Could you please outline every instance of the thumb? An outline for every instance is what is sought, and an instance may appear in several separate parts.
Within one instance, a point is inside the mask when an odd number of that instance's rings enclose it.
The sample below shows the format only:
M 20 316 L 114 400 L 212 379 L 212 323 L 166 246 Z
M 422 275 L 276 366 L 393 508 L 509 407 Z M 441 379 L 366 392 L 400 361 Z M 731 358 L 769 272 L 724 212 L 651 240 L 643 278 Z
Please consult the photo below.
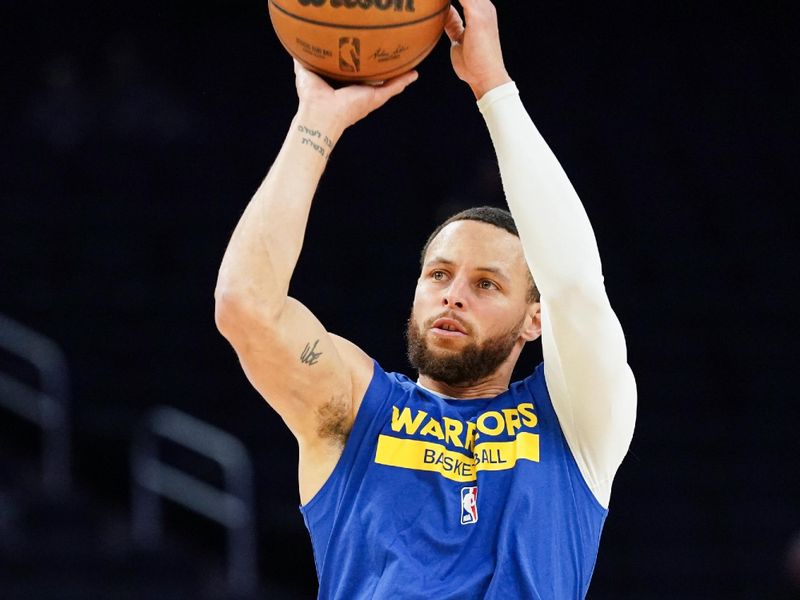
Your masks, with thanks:
M 452 43 L 456 44 L 461 42 L 465 30 L 462 19 L 457 10 L 453 5 L 451 5 L 445 26 L 445 32 Z

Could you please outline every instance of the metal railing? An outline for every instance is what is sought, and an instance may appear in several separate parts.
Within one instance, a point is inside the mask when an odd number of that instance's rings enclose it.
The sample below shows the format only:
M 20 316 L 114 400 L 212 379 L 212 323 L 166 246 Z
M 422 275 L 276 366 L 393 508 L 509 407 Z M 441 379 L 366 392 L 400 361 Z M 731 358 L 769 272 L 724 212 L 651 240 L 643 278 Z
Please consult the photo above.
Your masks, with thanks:
M 256 537 L 252 463 L 244 446 L 237 438 L 196 418 L 170 407 L 161 406 L 151 410 L 136 433 L 131 450 L 132 502 L 132 523 L 134 540 L 142 546 L 152 546 L 158 542 L 162 533 L 162 515 L 160 497 L 167 498 L 227 528 L 228 564 L 227 576 L 231 590 L 240 594 L 253 594 L 258 583 Z M 216 462 L 222 468 L 224 489 L 218 488 L 186 472 L 165 463 L 159 457 L 159 439 L 180 445 Z
M 38 386 L 33 386 L 10 373 L 0 372 L 0 406 L 37 425 L 43 431 L 42 448 L 42 477 L 44 489 L 53 493 L 63 493 L 71 487 L 71 444 L 69 374 L 65 355 L 54 341 L 26 327 L 0 313 L 0 348 L 9 354 L 33 366 L 37 374 Z

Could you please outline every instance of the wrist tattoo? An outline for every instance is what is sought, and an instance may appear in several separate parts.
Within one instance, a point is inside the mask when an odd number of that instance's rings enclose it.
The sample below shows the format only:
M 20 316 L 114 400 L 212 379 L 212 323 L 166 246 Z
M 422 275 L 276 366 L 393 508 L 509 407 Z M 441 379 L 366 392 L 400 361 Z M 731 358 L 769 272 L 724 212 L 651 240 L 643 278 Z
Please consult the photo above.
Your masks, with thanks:
M 310 366 L 316 365 L 319 359 L 323 352 L 315 352 L 319 340 L 317 339 L 313 344 L 307 343 L 303 351 L 300 356 L 300 360 L 302 364 L 306 364 Z
M 301 144 L 309 146 L 323 157 L 329 159 L 334 144 L 332 139 L 325 135 L 317 129 L 311 129 L 303 125 L 298 125 L 297 130 L 302 135 Z

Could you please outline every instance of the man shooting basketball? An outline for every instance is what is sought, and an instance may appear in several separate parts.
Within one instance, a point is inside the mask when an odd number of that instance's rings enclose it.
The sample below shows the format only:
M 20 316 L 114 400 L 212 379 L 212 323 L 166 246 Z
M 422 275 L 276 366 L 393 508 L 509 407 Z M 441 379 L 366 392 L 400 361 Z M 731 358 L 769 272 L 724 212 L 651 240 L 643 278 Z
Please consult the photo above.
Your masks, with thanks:
M 607 299 L 594 235 L 578 196 L 525 110 L 503 63 L 494 5 L 488 0 L 460 0 L 467 26 L 453 7 L 446 26 L 455 73 L 471 87 L 491 134 L 511 212 L 484 207 L 455 215 L 435 231 L 425 246 L 407 334 L 410 361 L 420 374 L 417 382 L 386 372 L 362 349 L 327 330 L 302 303 L 288 296 L 289 282 L 299 256 L 312 199 L 331 150 L 345 129 L 400 92 L 417 77 L 413 71 L 377 87 L 350 86 L 334 91 L 322 79 L 295 64 L 299 108 L 277 159 L 238 223 L 223 260 L 216 292 L 217 327 L 235 348 L 248 379 L 283 419 L 298 441 L 301 509 L 310 533 L 320 585 L 319 598 L 532 599 L 584 598 L 591 578 L 614 475 L 630 444 L 635 418 L 636 392 L 621 327 Z M 528 378 L 510 385 L 511 372 L 525 343 L 542 336 L 544 361 Z

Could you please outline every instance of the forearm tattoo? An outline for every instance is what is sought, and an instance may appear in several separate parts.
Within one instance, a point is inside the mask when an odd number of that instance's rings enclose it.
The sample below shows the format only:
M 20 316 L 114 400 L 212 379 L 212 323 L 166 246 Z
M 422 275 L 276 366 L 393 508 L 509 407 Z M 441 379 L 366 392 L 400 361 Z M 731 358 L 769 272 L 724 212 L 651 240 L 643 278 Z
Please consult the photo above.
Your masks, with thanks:
M 315 352 L 319 340 L 315 340 L 313 344 L 307 343 L 303 351 L 300 356 L 300 360 L 302 364 L 306 364 L 310 366 L 316 365 L 319 359 L 323 352 Z
M 311 129 L 303 125 L 298 125 L 298 131 L 302 134 L 301 144 L 309 146 L 323 157 L 329 159 L 334 144 L 333 140 L 316 129 Z

